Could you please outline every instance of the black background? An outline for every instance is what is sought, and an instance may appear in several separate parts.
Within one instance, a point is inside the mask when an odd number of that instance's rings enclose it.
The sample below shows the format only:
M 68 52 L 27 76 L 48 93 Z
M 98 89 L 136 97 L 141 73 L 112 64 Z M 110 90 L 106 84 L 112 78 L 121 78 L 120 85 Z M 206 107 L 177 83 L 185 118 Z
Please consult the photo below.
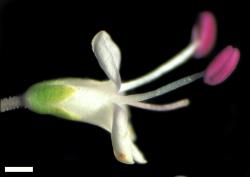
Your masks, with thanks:
M 247 6 L 240 1 L 233 2 L 200 0 L 194 1 L 131 2 L 127 1 L 105 2 L 85 2 L 71 1 L 65 2 L 29 0 L 9 1 L 1 1 L 0 52 L 1 98 L 23 93 L 31 84 L 44 80 L 68 76 L 77 77 L 88 77 L 102 80 L 107 78 L 99 67 L 91 49 L 90 43 L 93 36 L 100 30 L 106 30 L 121 48 L 123 56 L 121 74 L 123 80 L 128 80 L 141 75 L 157 66 L 186 46 L 190 40 L 191 28 L 199 12 L 203 10 L 210 10 L 216 15 L 218 23 L 218 40 L 215 48 L 209 56 L 202 60 L 193 60 L 151 84 L 129 93 L 141 92 L 151 90 L 182 77 L 204 69 L 216 53 L 229 44 L 239 47 L 242 53 L 240 64 L 230 79 L 216 87 L 210 87 L 205 85 L 200 81 L 153 100 L 154 103 L 164 103 L 187 97 L 192 101 L 190 107 L 176 111 L 163 113 L 153 112 L 131 108 L 132 118 L 138 137 L 137 143 L 145 154 L 149 162 L 147 165 L 125 165 L 118 162 L 114 158 L 109 134 L 100 128 L 85 124 L 63 120 L 50 116 L 39 115 L 25 110 L 19 110 L 1 114 L 0 125 L 0 164 L 3 174 L 3 167 L 9 165 L 34 165 L 35 175 L 64 174 L 74 176 L 80 175 L 85 176 L 155 176 L 164 177 L 177 175 L 200 176 L 250 176 L 250 135 L 247 111 L 249 74 L 247 68 L 249 63 L 248 26 L 249 22 Z

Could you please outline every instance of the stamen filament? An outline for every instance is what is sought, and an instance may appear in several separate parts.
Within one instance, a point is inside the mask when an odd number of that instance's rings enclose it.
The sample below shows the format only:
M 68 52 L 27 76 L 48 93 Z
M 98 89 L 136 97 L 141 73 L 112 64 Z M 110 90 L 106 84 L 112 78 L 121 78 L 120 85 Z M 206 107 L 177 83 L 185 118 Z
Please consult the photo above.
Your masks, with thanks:
M 191 83 L 202 77 L 203 77 L 203 72 L 199 72 L 189 76 L 187 76 L 183 78 L 166 85 L 159 88 L 155 90 L 144 93 L 139 94 L 135 94 L 126 96 L 129 100 L 130 99 L 137 101 L 142 101 L 157 97 L 172 91 L 176 89 Z
M 198 41 L 193 41 L 195 42 L 192 42 L 185 48 L 180 52 L 173 57 L 162 64 L 158 67 L 147 74 L 140 77 L 124 83 L 121 86 L 120 91 L 122 92 L 126 91 L 139 87 L 155 80 L 168 72 L 169 72 L 179 66 L 188 61 L 189 59 L 194 53 L 198 46 Z

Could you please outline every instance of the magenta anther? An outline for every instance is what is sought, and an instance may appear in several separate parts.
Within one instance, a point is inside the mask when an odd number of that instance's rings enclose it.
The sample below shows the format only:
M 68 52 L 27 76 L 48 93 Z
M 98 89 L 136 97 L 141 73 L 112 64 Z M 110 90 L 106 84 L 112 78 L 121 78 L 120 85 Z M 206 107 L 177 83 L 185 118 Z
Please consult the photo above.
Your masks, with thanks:
M 192 32 L 192 40 L 194 41 L 198 41 L 198 47 L 195 52 L 194 57 L 197 58 L 205 57 L 212 49 L 215 43 L 217 34 L 217 27 L 216 20 L 214 16 L 211 12 L 207 11 L 203 11 L 199 16 L 198 23 L 194 25 Z
M 209 85 L 217 85 L 221 83 L 227 79 L 232 73 L 235 69 L 239 61 L 240 57 L 240 53 L 239 49 L 235 48 L 231 46 L 227 46 L 226 48 L 221 51 L 209 65 L 205 71 L 204 76 L 204 82 Z

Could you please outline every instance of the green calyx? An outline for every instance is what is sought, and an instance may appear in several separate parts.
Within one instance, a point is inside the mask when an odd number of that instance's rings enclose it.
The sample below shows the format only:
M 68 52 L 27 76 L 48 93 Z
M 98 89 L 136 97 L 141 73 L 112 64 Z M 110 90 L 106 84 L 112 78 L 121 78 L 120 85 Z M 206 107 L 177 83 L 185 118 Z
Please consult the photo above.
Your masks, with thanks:
M 64 109 L 60 104 L 61 103 L 62 103 L 72 96 L 75 92 L 75 88 L 71 86 L 60 84 L 56 84 L 55 85 L 53 81 L 45 81 L 34 85 L 29 88 L 25 94 L 25 99 L 26 107 L 31 110 L 38 113 L 43 114 L 48 114 L 60 117 L 72 119 L 76 117 L 73 115 L 65 110 Z

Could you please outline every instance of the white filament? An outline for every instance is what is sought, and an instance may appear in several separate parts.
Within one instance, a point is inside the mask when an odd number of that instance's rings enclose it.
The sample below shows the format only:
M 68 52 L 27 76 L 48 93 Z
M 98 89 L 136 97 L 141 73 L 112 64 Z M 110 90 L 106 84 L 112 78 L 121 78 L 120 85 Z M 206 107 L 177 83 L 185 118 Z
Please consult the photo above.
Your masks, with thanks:
M 194 53 L 198 45 L 198 42 L 196 41 L 194 42 L 192 42 L 185 48 L 177 54 L 174 57 L 162 64 L 158 67 L 147 74 L 140 77 L 124 83 L 121 85 L 120 92 L 122 92 L 130 90 L 146 84 L 162 76 L 162 75 L 167 73 L 189 60 L 189 59 Z

